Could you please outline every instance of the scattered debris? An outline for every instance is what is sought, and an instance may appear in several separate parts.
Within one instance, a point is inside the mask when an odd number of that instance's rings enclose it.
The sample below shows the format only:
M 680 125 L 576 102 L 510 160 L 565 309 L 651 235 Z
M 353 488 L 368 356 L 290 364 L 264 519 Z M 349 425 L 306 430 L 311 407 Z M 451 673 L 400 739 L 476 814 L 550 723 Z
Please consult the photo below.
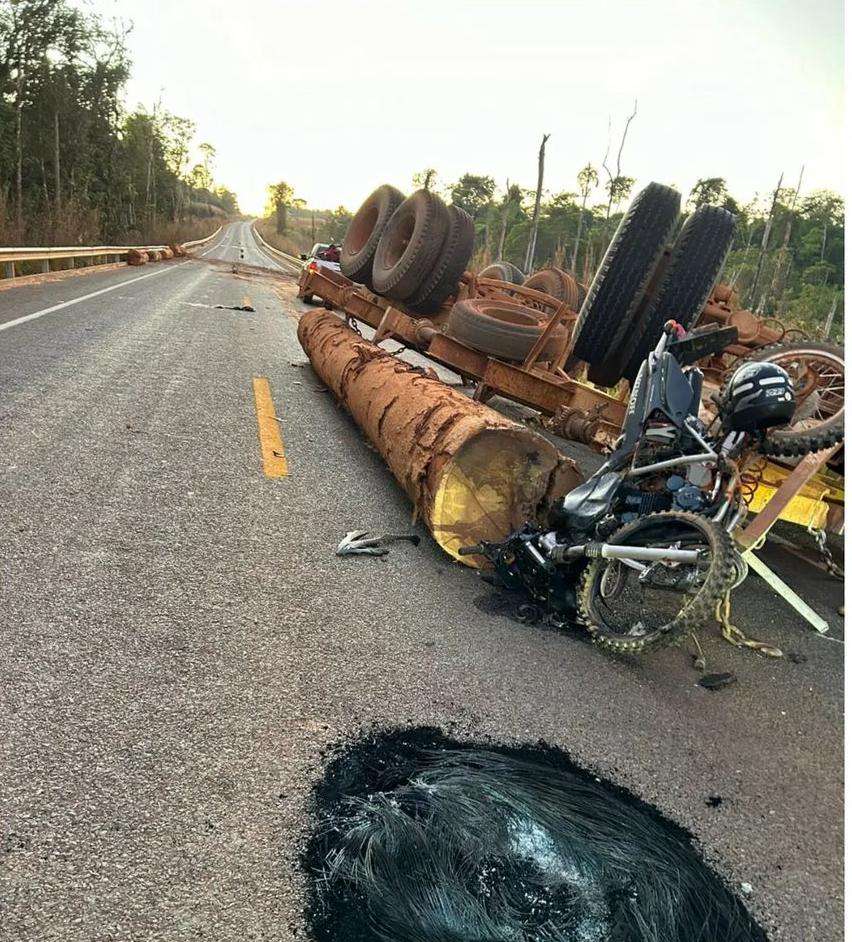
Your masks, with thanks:
M 699 679 L 698 684 L 706 689 L 713 691 L 722 689 L 732 685 L 738 681 L 736 675 L 730 672 L 724 672 L 720 673 L 715 673 L 705 674 Z
M 414 534 L 390 534 L 379 537 L 371 538 L 367 537 L 368 531 L 361 531 L 355 530 L 347 533 L 336 549 L 336 556 L 359 555 L 383 556 L 389 553 L 388 547 L 391 543 L 404 541 L 409 542 L 415 546 L 419 545 L 420 537 Z
M 247 312 L 254 312 L 255 308 L 250 305 L 246 304 L 244 305 L 234 305 L 230 306 L 222 305 L 215 305 L 215 309 L 231 310 Z
M 747 896 L 751 896 L 754 891 L 752 884 L 745 882 L 741 882 L 740 887 L 743 894 Z
M 800 651 L 796 650 L 789 650 L 786 655 L 790 661 L 797 664 L 804 663 L 808 661 L 807 655 Z
M 722 805 L 724 800 L 722 796 L 713 794 L 715 795 L 709 795 L 706 800 L 705 803 L 708 807 L 716 809 Z
M 575 765 L 565 753 L 545 745 L 521 748 L 453 740 L 437 729 L 420 727 L 376 733 L 340 751 L 314 789 L 312 806 L 315 826 L 302 860 L 309 882 L 308 915 L 310 937 L 322 942 L 421 942 L 425 940 L 582 940 L 586 942 L 649 939 L 700 942 L 765 942 L 766 936 L 740 900 L 700 858 L 690 834 L 635 797 Z

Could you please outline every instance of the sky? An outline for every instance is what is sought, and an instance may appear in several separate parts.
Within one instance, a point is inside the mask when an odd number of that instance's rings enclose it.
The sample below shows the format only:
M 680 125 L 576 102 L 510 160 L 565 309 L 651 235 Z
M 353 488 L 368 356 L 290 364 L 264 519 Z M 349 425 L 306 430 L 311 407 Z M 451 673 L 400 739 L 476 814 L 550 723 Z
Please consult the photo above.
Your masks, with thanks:
M 314 208 L 357 207 L 375 186 L 388 182 L 409 193 L 414 172 L 433 166 L 444 184 L 467 172 L 492 175 L 502 190 L 507 179 L 534 189 L 541 133 L 549 133 L 544 186 L 551 193 L 576 190 L 576 172 L 588 162 L 599 165 L 607 148 L 608 121 L 614 154 L 625 119 L 639 100 L 622 158 L 622 171 L 642 185 L 653 180 L 677 186 L 685 195 L 699 177 L 722 176 L 738 200 L 772 191 L 781 173 L 793 187 L 804 164 L 803 191 L 830 188 L 843 192 L 843 0 L 513 0 L 419 0 L 415 2 L 272 0 L 75 0 L 81 7 L 134 24 L 128 40 L 134 71 L 127 90 L 127 107 L 156 103 L 197 123 L 198 139 L 216 146 L 216 180 L 236 191 L 243 212 L 261 212 L 267 184 L 284 179 Z

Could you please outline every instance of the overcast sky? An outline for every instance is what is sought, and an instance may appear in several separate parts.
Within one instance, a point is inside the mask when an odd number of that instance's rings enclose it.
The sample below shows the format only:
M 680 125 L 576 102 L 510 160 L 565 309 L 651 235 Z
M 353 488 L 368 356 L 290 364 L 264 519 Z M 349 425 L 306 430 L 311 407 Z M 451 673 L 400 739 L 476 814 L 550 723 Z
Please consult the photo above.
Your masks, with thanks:
M 623 171 L 643 184 L 651 180 L 675 184 L 685 193 L 699 176 L 724 176 L 738 199 L 771 190 L 782 170 L 792 186 L 805 163 L 804 190 L 827 187 L 842 190 L 842 0 L 563 0 L 368 2 L 264 0 L 77 0 L 81 5 L 135 24 L 128 41 L 134 65 L 127 106 L 162 100 L 165 107 L 196 122 L 199 138 L 217 147 L 216 178 L 237 192 L 243 211 L 260 212 L 267 183 L 284 178 L 313 207 L 356 206 L 377 185 L 387 181 L 409 191 L 413 172 L 432 165 L 445 183 L 468 171 L 535 187 L 537 148 L 543 131 L 550 135 L 544 187 L 552 192 L 574 189 L 577 170 L 588 161 L 599 164 L 606 148 L 608 116 L 613 120 L 613 147 L 636 97 L 639 105 L 624 152 Z

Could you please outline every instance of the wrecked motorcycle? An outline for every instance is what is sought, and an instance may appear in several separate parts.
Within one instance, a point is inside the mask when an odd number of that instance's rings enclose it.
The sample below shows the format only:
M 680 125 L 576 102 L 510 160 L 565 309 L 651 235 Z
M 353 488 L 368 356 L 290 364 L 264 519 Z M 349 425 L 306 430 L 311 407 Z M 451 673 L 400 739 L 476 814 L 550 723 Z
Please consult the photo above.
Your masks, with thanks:
M 747 363 L 735 371 L 716 401 L 718 415 L 707 425 L 698 417 L 704 376 L 694 363 L 732 343 L 735 327 L 688 332 L 671 320 L 634 380 L 621 435 L 603 466 L 589 479 L 556 502 L 549 510 L 547 527 L 526 524 L 503 541 L 461 548 L 462 555 L 481 555 L 489 561 L 492 581 L 510 590 L 522 590 L 558 624 L 577 620 L 589 631 L 594 642 L 613 653 L 634 654 L 671 643 L 712 618 L 720 602 L 744 571 L 730 534 L 747 512 L 737 462 L 760 448 L 768 429 L 789 423 L 796 407 L 790 376 L 779 365 L 763 362 Z

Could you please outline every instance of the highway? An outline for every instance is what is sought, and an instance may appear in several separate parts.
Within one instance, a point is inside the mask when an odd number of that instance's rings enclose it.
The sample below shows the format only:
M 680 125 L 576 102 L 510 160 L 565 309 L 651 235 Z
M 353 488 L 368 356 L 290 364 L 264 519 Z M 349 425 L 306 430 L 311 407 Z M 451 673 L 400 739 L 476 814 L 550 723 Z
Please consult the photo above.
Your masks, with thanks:
M 303 881 L 297 863 L 308 821 L 305 802 L 327 747 L 375 724 L 435 724 L 464 737 L 559 744 L 583 765 L 627 787 L 693 832 L 708 858 L 733 885 L 752 884 L 747 906 L 777 940 L 839 939 L 842 923 L 843 656 L 840 582 L 772 544 L 761 555 L 831 622 L 830 639 L 820 638 L 753 576 L 734 597 L 733 620 L 743 629 L 796 655 L 776 662 L 731 647 L 711 628 L 700 635 L 710 671 L 735 671 L 739 682 L 715 693 L 699 687 L 687 648 L 666 650 L 635 664 L 609 661 L 578 635 L 514 622 L 505 601 L 471 572 L 448 561 L 420 526 L 421 545 L 395 544 L 386 559 L 334 557 L 345 531 L 411 532 L 411 507 L 378 456 L 310 370 L 295 334 L 300 312 L 293 279 L 255 240 L 249 223 L 233 223 L 199 257 L 0 289 L 0 839 L 0 940 L 288 940 L 303 937 Z M 266 475 L 260 449 L 255 379 L 268 381 L 286 464 Z M 595 460 L 581 445 L 567 447 L 586 467 Z M 232 271 L 242 247 L 245 263 L 270 271 Z

